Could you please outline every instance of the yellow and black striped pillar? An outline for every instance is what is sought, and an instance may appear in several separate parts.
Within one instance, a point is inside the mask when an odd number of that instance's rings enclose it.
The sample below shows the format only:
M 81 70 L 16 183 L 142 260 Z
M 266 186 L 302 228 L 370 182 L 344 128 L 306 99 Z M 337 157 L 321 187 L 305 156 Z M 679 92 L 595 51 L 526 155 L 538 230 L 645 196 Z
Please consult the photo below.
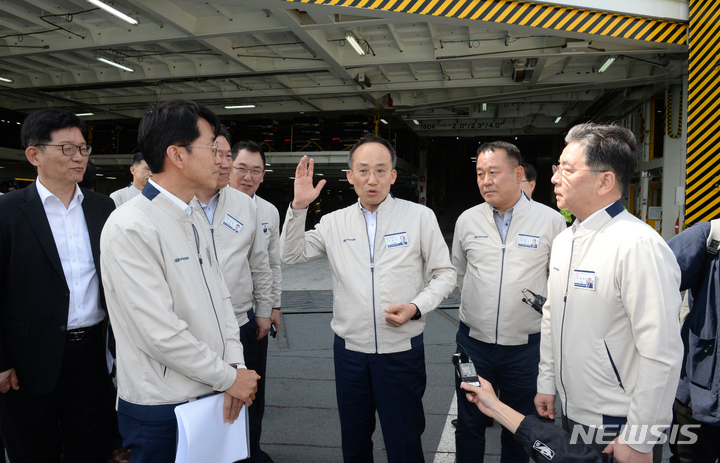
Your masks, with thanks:
M 715 0 L 690 0 L 689 21 L 689 66 L 688 89 L 686 191 L 685 222 L 689 224 L 720 217 L 720 87 L 718 80 L 720 76 L 720 39 L 720 3 Z

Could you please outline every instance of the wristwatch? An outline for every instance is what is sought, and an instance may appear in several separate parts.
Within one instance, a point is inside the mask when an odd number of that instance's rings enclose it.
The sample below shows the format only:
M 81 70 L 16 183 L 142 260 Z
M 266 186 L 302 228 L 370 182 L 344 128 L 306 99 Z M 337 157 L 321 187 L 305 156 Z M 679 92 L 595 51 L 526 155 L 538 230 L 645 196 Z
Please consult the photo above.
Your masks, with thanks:
M 413 302 L 413 306 L 414 304 L 416 308 L 416 312 L 410 320 L 418 320 L 420 319 L 422 315 L 420 310 Z

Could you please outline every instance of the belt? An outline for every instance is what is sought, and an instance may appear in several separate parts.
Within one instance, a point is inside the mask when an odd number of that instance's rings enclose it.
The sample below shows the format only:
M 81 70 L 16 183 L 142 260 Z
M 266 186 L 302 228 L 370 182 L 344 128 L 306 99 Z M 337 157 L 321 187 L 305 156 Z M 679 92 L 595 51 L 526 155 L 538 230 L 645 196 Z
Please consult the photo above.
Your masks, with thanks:
M 81 341 L 97 330 L 99 330 L 102 326 L 102 322 L 93 326 L 80 328 L 79 329 L 69 330 L 67 332 L 66 342 L 76 342 Z

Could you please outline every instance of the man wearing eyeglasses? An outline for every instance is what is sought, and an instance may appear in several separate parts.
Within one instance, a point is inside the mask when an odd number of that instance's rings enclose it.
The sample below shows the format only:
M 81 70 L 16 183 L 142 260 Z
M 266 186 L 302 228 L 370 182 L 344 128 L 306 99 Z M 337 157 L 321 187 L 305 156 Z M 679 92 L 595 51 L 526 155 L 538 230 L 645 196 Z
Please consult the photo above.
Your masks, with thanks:
M 270 318 L 273 302 L 271 298 L 272 284 L 272 272 L 269 265 L 267 248 L 255 202 L 248 196 L 228 186 L 229 175 L 232 165 L 231 136 L 225 127 L 221 126 L 219 135 L 216 139 L 221 160 L 216 188 L 200 190 L 194 203 L 196 208 L 203 211 L 210 228 L 213 247 L 232 297 L 232 303 L 239 326 L 246 368 L 257 371 L 262 378 L 265 372 L 259 372 L 259 341 L 267 337 L 271 323 Z M 247 462 L 261 463 L 260 438 L 260 417 L 257 411 L 257 398 L 248 409 L 250 429 L 250 457 Z
M 516 146 L 507 142 L 497 141 L 484 143 L 477 150 L 476 181 L 484 201 L 462 213 L 456 222 L 452 250 L 452 260 L 458 271 L 458 285 L 461 289 L 460 322 L 456 338 L 458 352 L 467 354 L 473 361 L 478 374 L 497 385 L 504 402 L 526 415 L 533 414 L 539 356 L 540 329 L 541 315 L 523 302 L 523 291 L 528 290 L 545 296 L 552 242 L 566 227 L 561 216 L 551 208 L 531 200 L 522 190 L 524 172 L 521 153 Z M 460 379 L 456 377 L 458 416 L 456 431 L 456 458 L 459 463 L 484 461 L 485 447 L 485 431 L 490 420 L 471 403 L 463 399 L 463 392 L 460 388 Z M 520 463 L 528 461 L 529 455 L 508 430 L 502 429 L 501 463 Z
M 450 261 L 449 252 L 433 212 L 424 206 L 394 198 L 389 192 L 396 179 L 396 154 L 389 142 L 374 135 L 366 135 L 351 150 L 348 157 L 347 179 L 359 197 L 358 203 L 323 216 L 316 228 L 305 233 L 305 220 L 308 205 L 318 197 L 325 180 L 313 187 L 314 162 L 303 156 L 296 170 L 293 201 L 288 209 L 280 243 L 281 257 L 286 264 L 297 264 L 328 256 L 333 276 L 333 314 L 335 381 L 341 429 L 344 462 L 372 462 L 376 409 L 380 419 L 389 463 L 424 461 L 421 438 L 425 423 L 422 400 L 426 384 L 423 334 L 426 317 L 455 287 L 456 272 Z
M 177 424 L 174 411 L 178 405 L 218 391 L 224 391 L 223 420 L 231 423 L 237 418 L 241 407 L 252 405 L 258 375 L 245 367 L 237 319 L 214 251 L 207 220 L 191 201 L 198 191 L 217 187 L 220 165 L 217 138 L 220 121 L 209 109 L 187 100 L 172 100 L 149 108 L 139 125 L 138 143 L 153 174 L 141 194 L 118 208 L 108 220 L 101 237 L 101 259 L 109 311 L 117 343 L 118 422 L 125 447 L 131 449 L 133 463 L 174 463 L 177 440 Z
M 257 215 L 267 248 L 269 262 L 272 273 L 272 290 L 271 294 L 272 308 L 270 319 L 271 324 L 278 330 L 281 325 L 281 294 L 282 274 L 279 247 L 279 214 L 277 209 L 273 204 L 256 194 L 260 185 L 263 181 L 266 170 L 265 154 L 261 147 L 255 142 L 249 140 L 236 143 L 232 148 L 232 163 L 229 176 L 229 183 L 230 187 L 244 193 L 252 199 L 257 205 Z M 257 371 L 261 378 L 258 382 L 258 389 L 254 403 L 256 407 L 259 427 L 257 432 L 259 440 L 262 428 L 262 419 L 264 415 L 265 395 L 265 383 L 268 346 L 269 340 L 267 335 L 258 339 L 258 367 Z M 263 463 L 272 463 L 272 459 L 262 450 Z
M 565 138 L 566 146 L 552 176 L 558 207 L 570 210 L 578 219 L 558 236 L 553 245 L 548 286 L 548 297 L 542 321 L 541 357 L 535 402 L 538 414 L 554 419 L 556 394 L 560 394 L 564 429 L 574 435 L 590 436 L 588 444 L 598 450 L 613 454 L 620 463 L 661 461 L 662 444 L 655 445 L 660 433 L 671 423 L 673 402 L 678 382 L 683 353 L 679 321 L 680 305 L 680 270 L 671 249 L 657 232 L 624 209 L 621 199 L 629 184 L 637 165 L 636 142 L 633 133 L 623 127 L 588 124 L 574 126 Z
M 110 420 L 114 419 L 114 391 L 109 374 L 106 350 L 106 311 L 100 275 L 100 233 L 106 220 L 115 207 L 111 199 L 76 186 L 83 178 L 91 148 L 86 143 L 87 125 L 73 113 L 46 108 L 29 115 L 22 125 L 22 141 L 27 159 L 37 170 L 37 180 L 25 189 L 5 194 L 0 201 L 0 348 L 0 423 L 9 458 L 15 463 L 59 461 L 62 449 L 67 461 L 88 462 L 105 462 L 110 436 Z

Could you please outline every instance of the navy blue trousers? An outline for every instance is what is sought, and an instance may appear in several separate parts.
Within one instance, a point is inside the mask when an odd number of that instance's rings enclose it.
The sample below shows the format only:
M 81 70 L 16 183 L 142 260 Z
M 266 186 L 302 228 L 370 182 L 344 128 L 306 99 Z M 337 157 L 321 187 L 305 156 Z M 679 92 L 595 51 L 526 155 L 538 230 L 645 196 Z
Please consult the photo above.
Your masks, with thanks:
M 413 340 L 413 347 L 408 351 L 389 354 L 366 354 L 347 350 L 343 339 L 335 336 L 334 355 L 336 390 L 341 427 L 343 458 L 345 463 L 373 463 L 373 447 L 372 436 L 376 425 L 375 410 L 378 412 L 389 463 L 415 463 L 424 461 L 421 439 L 425 426 L 425 420 L 422 401 L 427 382 L 422 334 Z
M 177 440 L 177 424 L 174 409 L 182 403 L 165 405 L 147 406 L 134 404 L 118 399 L 118 423 L 124 447 L 132 452 L 132 463 L 174 463 L 176 454 Z
M 530 344 L 515 346 L 507 346 L 485 343 L 469 337 L 467 326 L 461 322 L 456 339 L 461 346 L 458 351 L 466 350 L 473 362 L 479 375 L 492 383 L 502 401 L 524 415 L 533 415 L 535 411 L 534 401 L 539 361 L 539 335 L 533 335 Z M 466 400 L 466 392 L 460 389 L 460 379 L 455 374 L 458 405 L 458 420 L 455 433 L 456 439 L 456 458 L 458 463 L 480 463 L 484 462 L 485 446 L 485 430 L 491 420 L 479 411 L 476 405 Z M 529 461 L 529 457 L 521 444 L 514 440 L 513 434 L 503 427 L 501 434 L 501 463 L 525 463 Z
M 259 343 L 256 336 L 257 326 L 256 320 L 253 318 L 240 328 L 240 339 L 243 346 L 243 350 L 246 368 L 250 370 L 254 370 L 264 377 L 264 373 L 259 373 Z M 248 409 L 250 446 L 250 458 L 241 461 L 245 463 L 261 463 L 262 459 L 260 449 L 261 417 L 259 413 L 257 398 L 257 393 L 256 398 Z M 258 384 L 258 389 L 260 388 L 260 384 Z

